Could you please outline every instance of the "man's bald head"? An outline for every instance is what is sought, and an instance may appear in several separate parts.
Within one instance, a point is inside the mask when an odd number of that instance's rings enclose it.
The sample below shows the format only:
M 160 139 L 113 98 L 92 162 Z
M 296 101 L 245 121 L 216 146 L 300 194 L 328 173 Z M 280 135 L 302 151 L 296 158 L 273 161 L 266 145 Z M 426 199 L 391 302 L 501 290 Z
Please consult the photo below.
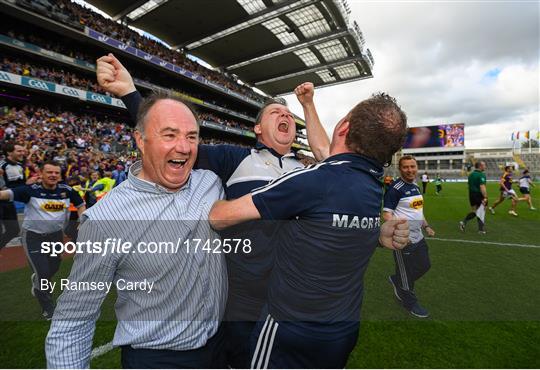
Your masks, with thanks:
M 199 120 L 196 111 L 191 104 L 180 98 L 171 94 L 159 92 L 155 92 L 142 100 L 137 113 L 137 117 L 136 130 L 140 132 L 143 137 L 145 136 L 145 127 L 148 117 L 150 111 L 159 101 L 166 100 L 171 100 L 179 103 L 187 108 L 195 118 L 198 128 L 200 125 Z

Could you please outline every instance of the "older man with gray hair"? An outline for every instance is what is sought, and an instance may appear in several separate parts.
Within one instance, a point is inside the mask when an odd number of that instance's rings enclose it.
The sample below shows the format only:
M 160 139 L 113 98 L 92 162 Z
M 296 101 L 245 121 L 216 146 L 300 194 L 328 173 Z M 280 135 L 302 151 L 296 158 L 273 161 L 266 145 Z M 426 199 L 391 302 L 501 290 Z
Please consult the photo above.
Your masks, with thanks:
M 46 341 L 47 366 L 55 368 L 86 368 L 90 363 L 92 340 L 101 305 L 109 290 L 114 286 L 117 292 L 115 311 L 118 322 L 112 345 L 122 347 L 122 366 L 126 368 L 201 368 L 224 367 L 222 360 L 223 335 L 220 326 L 227 295 L 227 275 L 223 255 L 190 248 L 190 241 L 218 241 L 218 237 L 210 228 L 207 219 L 211 205 L 223 197 L 224 193 L 218 177 L 210 171 L 192 169 L 197 155 L 199 128 L 195 114 L 190 107 L 176 97 L 154 94 L 141 103 L 135 137 L 143 159 L 130 167 L 128 179 L 110 192 L 97 204 L 84 214 L 77 244 L 78 248 L 69 278 L 60 282 L 62 291 Z

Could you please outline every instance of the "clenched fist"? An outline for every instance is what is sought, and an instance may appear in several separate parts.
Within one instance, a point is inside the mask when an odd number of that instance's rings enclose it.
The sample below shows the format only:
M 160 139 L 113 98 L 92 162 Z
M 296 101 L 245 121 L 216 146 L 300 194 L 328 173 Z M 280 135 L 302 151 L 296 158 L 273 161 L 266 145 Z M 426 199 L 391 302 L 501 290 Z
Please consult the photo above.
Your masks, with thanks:
M 109 53 L 108 55 L 100 57 L 97 61 L 97 68 L 96 70 L 97 80 L 100 86 L 108 92 L 118 97 L 124 96 L 136 90 L 131 76 L 127 70 L 113 54 Z
M 406 220 L 398 219 L 393 219 L 385 222 L 381 227 L 381 231 L 379 241 L 384 247 L 391 249 L 403 249 L 409 242 L 409 225 Z
M 313 102 L 314 92 L 314 87 L 313 83 L 309 82 L 305 82 L 295 88 L 294 93 L 296 94 L 297 98 L 301 105 L 310 104 L 314 103 Z

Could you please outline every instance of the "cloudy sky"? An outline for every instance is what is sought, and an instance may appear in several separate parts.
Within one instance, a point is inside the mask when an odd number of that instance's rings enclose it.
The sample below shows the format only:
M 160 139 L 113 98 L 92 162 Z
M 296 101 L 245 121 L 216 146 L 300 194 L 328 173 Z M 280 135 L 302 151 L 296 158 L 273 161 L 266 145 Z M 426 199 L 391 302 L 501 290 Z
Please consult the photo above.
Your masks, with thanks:
M 374 78 L 316 90 L 315 99 L 322 120 L 328 132 L 332 131 L 334 124 L 356 103 L 376 91 L 384 91 L 395 97 L 407 114 L 410 126 L 431 125 L 442 123 L 464 122 L 466 127 L 465 138 L 467 148 L 512 147 L 511 132 L 516 131 L 539 130 L 539 69 L 540 53 L 539 2 L 496 1 L 396 2 L 347 0 L 352 10 L 351 20 L 357 20 L 375 60 Z M 294 96 L 285 96 L 292 110 L 303 116 L 302 111 Z

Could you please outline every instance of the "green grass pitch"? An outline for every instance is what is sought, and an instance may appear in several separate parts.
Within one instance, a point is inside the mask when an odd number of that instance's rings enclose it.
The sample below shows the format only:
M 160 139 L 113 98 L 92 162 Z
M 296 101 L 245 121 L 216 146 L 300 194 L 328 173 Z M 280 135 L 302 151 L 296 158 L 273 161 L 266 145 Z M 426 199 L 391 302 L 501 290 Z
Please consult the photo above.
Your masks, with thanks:
M 437 233 L 436 237 L 449 240 L 428 240 L 433 268 L 417 284 L 415 289 L 422 303 L 430 311 L 431 319 L 415 319 L 396 303 L 387 277 L 393 270 L 393 260 L 390 250 L 377 250 L 366 273 L 361 329 L 357 346 L 351 355 L 347 368 L 540 368 L 540 247 L 540 226 L 540 211 L 530 211 L 522 201 L 518 205 L 518 218 L 507 214 L 510 204 L 509 200 L 497 207 L 495 215 L 487 215 L 487 235 L 478 235 L 476 221 L 470 222 L 465 233 L 458 231 L 458 222 L 469 210 L 465 183 L 444 183 L 441 195 L 435 196 L 433 183 L 429 186 L 424 208 L 426 217 Z M 29 268 L 0 273 L 0 304 L 2 315 L 0 326 L 0 368 L 45 368 L 44 340 L 50 323 L 41 319 L 37 302 L 30 295 Z M 94 339 L 94 348 L 111 342 L 115 327 L 113 307 L 115 295 L 111 294 L 104 304 Z M 119 350 L 115 349 L 91 360 L 94 368 L 120 368 Z M 488 183 L 490 203 L 494 202 L 498 194 L 496 183 Z M 65 260 L 57 279 L 68 275 L 72 261 Z M 532 193 L 535 198 L 535 207 L 540 208 L 540 192 L 537 187 Z M 474 241 L 525 245 L 516 246 L 480 243 L 470 243 L 466 241 Z

